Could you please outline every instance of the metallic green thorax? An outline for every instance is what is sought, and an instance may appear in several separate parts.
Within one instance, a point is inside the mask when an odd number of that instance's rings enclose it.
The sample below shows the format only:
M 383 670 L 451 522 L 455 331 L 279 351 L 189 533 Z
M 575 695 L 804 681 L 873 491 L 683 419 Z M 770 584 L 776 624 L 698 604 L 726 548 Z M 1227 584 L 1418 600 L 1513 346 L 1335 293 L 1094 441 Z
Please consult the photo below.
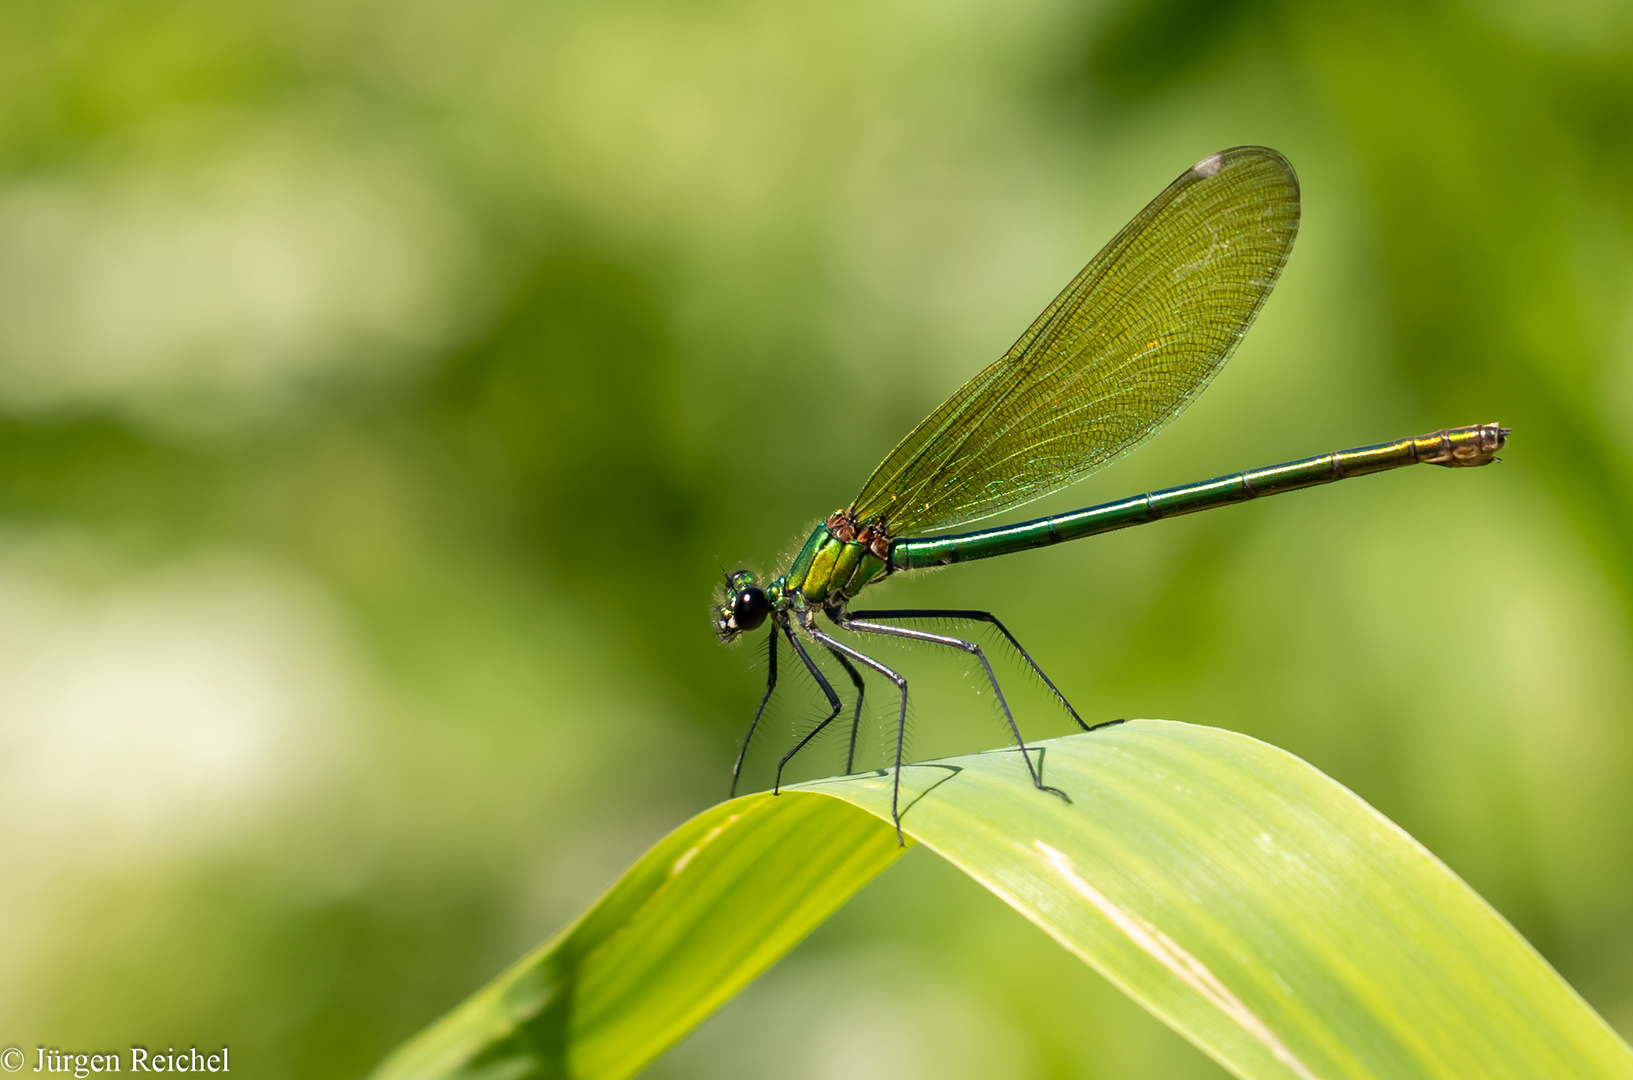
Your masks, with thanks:
M 859 526 L 849 511 L 839 511 L 815 528 L 786 574 L 771 585 L 773 603 L 802 606 L 800 602 L 818 608 L 839 606 L 886 573 L 889 554 L 889 542 L 884 533 L 871 526 Z

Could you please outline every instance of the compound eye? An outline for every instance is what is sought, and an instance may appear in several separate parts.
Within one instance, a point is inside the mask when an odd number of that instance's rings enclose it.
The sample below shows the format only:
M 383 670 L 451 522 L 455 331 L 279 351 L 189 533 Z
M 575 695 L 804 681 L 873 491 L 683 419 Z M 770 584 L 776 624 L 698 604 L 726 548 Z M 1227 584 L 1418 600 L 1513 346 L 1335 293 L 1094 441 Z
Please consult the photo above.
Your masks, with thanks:
M 739 631 L 753 631 L 761 625 L 770 613 L 770 604 L 763 590 L 757 587 L 749 587 L 738 592 L 733 600 L 733 615 Z

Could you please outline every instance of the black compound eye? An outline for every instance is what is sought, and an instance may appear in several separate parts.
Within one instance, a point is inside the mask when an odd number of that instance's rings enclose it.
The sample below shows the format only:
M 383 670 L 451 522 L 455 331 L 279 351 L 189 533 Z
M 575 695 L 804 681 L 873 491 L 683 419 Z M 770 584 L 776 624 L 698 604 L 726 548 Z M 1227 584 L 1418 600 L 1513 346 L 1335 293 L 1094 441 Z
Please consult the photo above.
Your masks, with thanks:
M 749 587 L 738 592 L 733 599 L 733 616 L 740 631 L 754 631 L 765 621 L 770 611 L 770 604 L 763 590 L 757 587 Z

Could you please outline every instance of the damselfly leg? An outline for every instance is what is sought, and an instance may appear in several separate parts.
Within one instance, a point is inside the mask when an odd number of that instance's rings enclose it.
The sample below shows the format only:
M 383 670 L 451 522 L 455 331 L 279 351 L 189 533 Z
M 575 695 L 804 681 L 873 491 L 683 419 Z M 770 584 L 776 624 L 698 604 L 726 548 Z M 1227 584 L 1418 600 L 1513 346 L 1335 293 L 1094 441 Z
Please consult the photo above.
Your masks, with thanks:
M 843 628 L 860 633 L 870 633 L 896 637 L 955 648 L 974 656 L 979 660 L 1023 758 L 1035 787 L 1040 790 L 1052 793 L 1069 802 L 1069 798 L 1064 791 L 1044 784 L 1027 747 L 990 663 L 980 645 L 963 639 L 909 628 L 859 620 L 848 616 L 839 623 Z
M 892 609 L 882 610 L 855 611 L 848 614 L 851 619 L 874 620 L 941 620 L 983 622 L 992 625 L 1046 687 L 1079 727 L 1085 731 L 1092 730 L 1058 688 L 1015 637 L 994 614 L 985 611 L 954 609 Z
M 899 812 L 900 778 L 903 759 L 908 698 L 908 688 L 905 678 L 884 664 L 812 627 L 807 627 L 807 632 L 812 638 L 830 649 L 844 654 L 883 675 L 896 685 L 900 694 L 900 707 L 897 725 L 892 797 L 892 818 L 896 828 L 899 843 L 905 843 L 902 833 Z

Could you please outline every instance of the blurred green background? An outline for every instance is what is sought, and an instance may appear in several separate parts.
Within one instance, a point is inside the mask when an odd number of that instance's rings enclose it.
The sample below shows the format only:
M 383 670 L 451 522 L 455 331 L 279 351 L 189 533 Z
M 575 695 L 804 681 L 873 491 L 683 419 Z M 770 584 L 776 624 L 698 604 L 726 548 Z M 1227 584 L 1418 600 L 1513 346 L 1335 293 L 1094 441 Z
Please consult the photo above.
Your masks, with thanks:
M 1231 143 L 1275 145 L 1302 174 L 1304 228 L 1276 296 L 1214 389 L 1146 451 L 1044 505 L 1061 507 L 1439 427 L 1500 419 L 1517 429 L 1504 466 L 1475 473 L 1412 470 L 883 586 L 881 601 L 997 609 L 1087 715 L 1165 717 L 1241 730 L 1302 754 L 1396 819 L 1487 896 L 1623 1034 L 1633 1033 L 1633 640 L 1633 9 L 1613 0 L 1282 3 L 1276 0 L 749 2 L 10 0 L 0 13 L 0 1043 L 82 1049 L 229 1043 L 236 1071 L 259 1077 L 352 1077 L 569 918 L 672 825 L 718 799 L 764 674 L 759 644 L 720 648 L 708 621 L 722 563 L 769 570 L 930 407 L 1002 350 L 1111 233 L 1188 164 Z M 916 851 L 655 1068 L 660 1077 L 1219 1077 L 1220 1070 L 955 871 Z M 916 693 L 914 750 L 923 756 L 999 745 L 989 701 L 960 663 L 899 651 Z M 796 681 L 766 745 L 812 719 L 817 698 Z M 1041 696 L 1016 690 L 1032 735 L 1066 730 Z

